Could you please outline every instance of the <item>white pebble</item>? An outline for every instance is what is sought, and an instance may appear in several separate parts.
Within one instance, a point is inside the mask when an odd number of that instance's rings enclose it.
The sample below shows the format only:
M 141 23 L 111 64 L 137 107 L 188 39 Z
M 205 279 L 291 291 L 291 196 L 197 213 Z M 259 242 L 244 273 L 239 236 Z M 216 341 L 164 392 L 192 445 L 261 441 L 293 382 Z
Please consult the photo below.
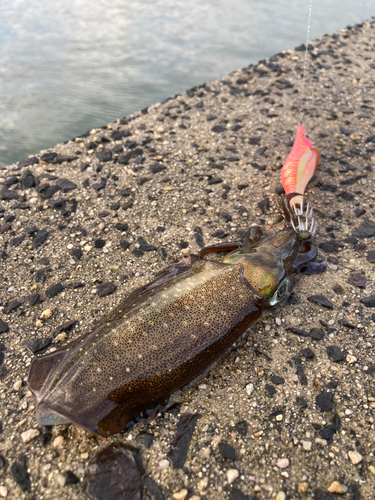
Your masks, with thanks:
M 22 380 L 20 379 L 16 381 L 13 385 L 13 390 L 17 391 L 21 388 L 22 384 Z
M 251 395 L 254 389 L 254 385 L 251 383 L 250 383 L 246 385 L 246 391 L 249 396 Z
M 289 465 L 289 459 L 285 458 L 281 458 L 277 460 L 276 465 L 278 468 L 283 469 L 288 467 Z
M 173 494 L 173 498 L 176 500 L 185 500 L 187 497 L 188 492 L 187 489 L 182 489 L 182 490 Z
M 310 441 L 302 441 L 302 446 L 305 451 L 311 451 L 312 447 L 312 442 Z
M 277 499 L 275 500 L 286 500 L 286 495 L 284 491 L 280 490 L 277 494 L 275 498 Z
M 22 434 L 21 432 L 21 438 L 24 443 L 27 443 L 34 439 L 40 435 L 40 431 L 37 429 L 30 429 L 26 431 L 25 430 Z
M 227 480 L 229 485 L 231 484 L 239 477 L 239 473 L 237 469 L 229 469 L 227 472 Z
M 350 451 L 349 450 L 348 455 L 351 461 L 355 466 L 363 460 L 363 457 L 358 452 L 354 451 Z
M 163 459 L 159 461 L 159 468 L 164 469 L 165 469 L 169 468 L 170 464 L 168 460 L 167 459 Z
M 0 488 L 0 496 L 1 496 L 5 498 L 7 496 L 8 492 L 8 490 L 6 486 L 1 485 Z
M 60 435 L 55 438 L 52 443 L 52 446 L 56 448 L 61 448 L 63 446 L 64 442 L 64 440 L 63 436 Z
M 339 483 L 338 481 L 333 481 L 329 486 L 327 489 L 328 492 L 338 494 L 343 495 L 348 491 L 348 487 Z
M 206 477 L 199 481 L 197 486 L 199 491 L 201 492 L 205 490 L 207 488 L 208 484 L 208 477 Z

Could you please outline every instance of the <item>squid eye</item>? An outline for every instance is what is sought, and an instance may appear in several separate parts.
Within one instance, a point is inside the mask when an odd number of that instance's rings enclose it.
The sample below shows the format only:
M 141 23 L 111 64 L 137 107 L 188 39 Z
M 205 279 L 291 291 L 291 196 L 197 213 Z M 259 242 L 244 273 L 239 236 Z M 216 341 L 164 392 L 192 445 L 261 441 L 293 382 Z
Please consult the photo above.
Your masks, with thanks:
M 285 278 L 280 284 L 270 301 L 270 305 L 275 305 L 282 301 L 287 295 L 288 294 L 290 282 L 288 278 Z

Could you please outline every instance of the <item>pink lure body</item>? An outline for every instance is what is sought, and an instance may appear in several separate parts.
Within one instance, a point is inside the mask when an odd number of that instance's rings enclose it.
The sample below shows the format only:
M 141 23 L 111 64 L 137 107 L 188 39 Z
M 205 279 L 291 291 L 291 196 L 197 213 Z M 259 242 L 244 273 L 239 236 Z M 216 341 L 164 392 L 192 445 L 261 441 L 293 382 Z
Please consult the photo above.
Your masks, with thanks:
M 311 142 L 306 135 L 306 131 L 300 122 L 298 124 L 296 136 L 292 149 L 283 166 L 281 172 L 281 176 L 282 184 L 286 194 L 295 193 L 303 194 L 308 183 L 314 174 L 320 160 L 320 151 L 312 146 Z M 291 203 L 292 205 L 301 203 L 303 200 L 296 196 Z

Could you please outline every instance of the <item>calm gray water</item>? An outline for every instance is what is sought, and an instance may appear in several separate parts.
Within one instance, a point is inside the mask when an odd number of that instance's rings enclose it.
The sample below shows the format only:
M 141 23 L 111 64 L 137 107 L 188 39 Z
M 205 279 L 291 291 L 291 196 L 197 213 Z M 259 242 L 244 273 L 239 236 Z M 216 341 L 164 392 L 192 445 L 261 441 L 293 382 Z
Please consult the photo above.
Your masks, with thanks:
M 0 167 L 6 165 L 80 134 L 96 126 L 102 125 L 194 86 L 223 76 L 250 63 L 305 42 L 309 0 L 37 0 L 0 0 Z M 314 0 L 311 33 L 312 39 L 375 15 L 374 0 Z

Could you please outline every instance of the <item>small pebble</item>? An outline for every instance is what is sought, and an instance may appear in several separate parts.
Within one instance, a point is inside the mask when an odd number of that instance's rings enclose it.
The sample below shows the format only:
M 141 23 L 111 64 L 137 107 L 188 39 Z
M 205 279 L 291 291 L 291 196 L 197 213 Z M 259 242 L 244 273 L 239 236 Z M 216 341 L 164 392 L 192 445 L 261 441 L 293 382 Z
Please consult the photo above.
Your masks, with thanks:
M 207 488 L 208 484 L 208 477 L 206 477 L 199 481 L 197 487 L 200 492 L 202 492 Z
M 65 479 L 64 475 L 60 474 L 57 474 L 56 479 L 56 483 L 57 481 L 58 485 L 62 487 L 65 486 Z
M 52 445 L 55 448 L 60 448 L 62 447 L 64 443 L 64 439 L 62 435 L 58 436 L 53 440 Z
M 55 342 L 60 342 L 65 341 L 68 337 L 68 336 L 66 332 L 63 332 L 59 334 L 55 337 Z
M 375 467 L 371 465 L 368 467 L 368 471 L 369 470 L 371 474 L 375 476 Z
M 201 500 L 201 497 L 197 496 L 198 495 L 193 495 L 191 498 L 190 496 L 190 500 Z
M 41 313 L 40 318 L 42 320 L 48 319 L 52 316 L 52 312 L 51 309 L 47 309 L 45 310 Z
M 358 452 L 354 451 L 350 451 L 349 450 L 348 455 L 351 461 L 355 466 L 363 460 L 363 457 Z
M 16 381 L 13 385 L 13 390 L 17 391 L 21 388 L 22 384 L 22 380 L 20 379 Z
M 27 443 L 34 439 L 40 435 L 40 431 L 37 429 L 30 429 L 21 433 L 21 438 L 24 443 Z
M 312 442 L 310 441 L 302 441 L 302 446 L 305 451 L 311 451 L 312 447 Z
M 90 252 L 92 250 L 92 246 L 88 245 L 85 245 L 83 249 L 84 249 L 85 252 Z
M 182 490 L 173 494 L 173 498 L 176 500 L 185 500 L 187 498 L 188 490 L 186 489 L 182 489 Z
M 297 489 L 299 494 L 305 494 L 308 490 L 308 484 L 305 482 L 300 482 L 299 484 L 298 482 Z
M 251 383 L 250 383 L 246 385 L 246 391 L 249 396 L 251 395 L 254 389 L 254 385 Z
M 275 498 L 277 500 L 286 500 L 286 495 L 284 491 L 280 490 L 277 494 Z
M 276 465 L 278 468 L 283 469 L 288 467 L 289 465 L 289 459 L 285 458 L 281 458 L 277 460 Z
M 167 459 L 163 459 L 159 461 L 159 468 L 164 469 L 165 469 L 169 468 L 170 464 L 168 460 Z
M 0 485 L 0 495 L 5 498 L 6 496 L 7 498 L 8 491 L 7 487 L 2 485 L 1 487 Z
M 357 362 L 357 358 L 355 356 L 351 355 L 348 354 L 346 357 L 346 362 L 347 360 L 348 364 L 353 364 L 353 363 Z
M 342 495 L 346 493 L 348 491 L 348 487 L 339 483 L 338 481 L 333 481 L 329 486 L 327 489 L 328 492 Z
M 239 471 L 236 469 L 229 469 L 227 472 L 227 480 L 229 485 L 233 483 L 239 476 Z

